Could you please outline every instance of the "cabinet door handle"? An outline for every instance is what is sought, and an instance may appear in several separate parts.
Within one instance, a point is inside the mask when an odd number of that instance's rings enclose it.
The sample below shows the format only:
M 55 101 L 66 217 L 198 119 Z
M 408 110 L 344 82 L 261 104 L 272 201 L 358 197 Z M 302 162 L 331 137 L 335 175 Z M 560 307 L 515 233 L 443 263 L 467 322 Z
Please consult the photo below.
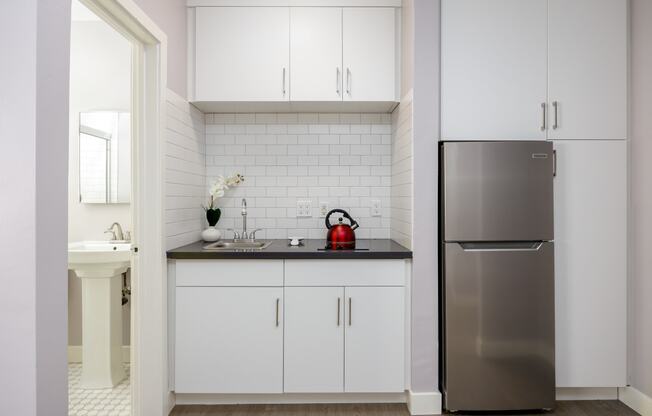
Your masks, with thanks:
M 350 68 L 347 67 L 346 72 L 347 76 L 346 81 L 346 91 L 350 96 L 351 90 L 351 73 Z
M 558 109 L 559 105 L 558 101 L 553 101 L 552 103 L 554 111 L 554 120 L 552 128 L 556 130 L 559 126 L 558 121 Z
M 342 298 L 338 297 L 337 302 L 337 325 L 339 328 L 340 324 L 340 317 L 341 311 L 340 313 L 341 307 L 341 299 Z
M 282 93 L 284 97 L 286 94 L 286 69 L 287 68 L 283 67 L 282 72 Z
M 348 323 L 350 327 L 352 324 L 352 299 L 350 296 L 348 302 L 349 311 L 348 318 Z
M 279 310 L 280 298 L 277 298 L 276 301 L 276 327 L 280 326 L 279 325 Z
M 556 177 L 557 175 L 557 151 L 555 150 L 553 150 L 553 177 Z
M 336 92 L 339 97 L 340 94 L 340 71 L 339 67 L 336 67 Z
M 541 102 L 542 114 L 542 124 L 540 128 L 541 131 L 545 131 L 546 129 L 546 107 L 547 107 L 545 102 L 543 102 L 542 104 Z

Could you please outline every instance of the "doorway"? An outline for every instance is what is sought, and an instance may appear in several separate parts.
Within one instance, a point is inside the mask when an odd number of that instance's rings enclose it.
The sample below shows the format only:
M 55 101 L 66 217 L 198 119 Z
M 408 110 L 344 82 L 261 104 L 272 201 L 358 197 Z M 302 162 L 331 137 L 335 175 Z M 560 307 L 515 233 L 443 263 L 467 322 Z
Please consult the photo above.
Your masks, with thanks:
M 71 108 L 71 136 L 76 144 L 71 146 L 70 177 L 77 175 L 77 183 L 70 187 L 71 197 L 70 208 L 107 214 L 88 225 L 89 236 L 77 234 L 77 241 L 109 245 L 117 251 L 124 251 L 124 244 L 128 244 L 125 271 L 115 267 L 112 272 L 120 277 L 106 279 L 103 297 L 107 310 L 104 321 L 94 321 L 110 341 L 120 340 L 117 344 L 103 339 L 105 362 L 122 361 L 123 374 L 116 370 L 105 376 L 104 384 L 94 385 L 84 378 L 84 340 L 93 330 L 84 330 L 84 302 L 81 296 L 81 356 L 77 365 L 80 370 L 79 387 L 94 387 L 102 391 L 104 407 L 98 409 L 80 399 L 91 396 L 86 390 L 76 395 L 78 405 L 82 403 L 80 415 L 87 406 L 92 414 L 131 415 L 166 415 L 171 407 L 172 397 L 167 390 L 165 257 L 163 223 L 163 146 L 162 133 L 165 123 L 167 41 L 165 35 L 136 5 L 133 0 L 77 0 L 87 20 L 104 26 L 102 30 L 114 40 L 122 41 L 121 52 L 126 44 L 130 57 L 127 69 L 129 82 L 128 103 L 114 101 L 79 107 Z M 124 66 L 107 72 L 108 64 L 98 57 L 107 48 L 97 47 L 93 51 L 80 54 L 85 70 L 75 74 L 75 62 L 71 61 L 71 107 L 75 101 L 74 92 L 75 76 L 86 78 L 88 90 L 103 91 L 124 97 L 124 90 L 118 94 L 118 79 L 124 79 Z M 88 297 L 92 287 L 84 288 L 84 279 L 74 276 L 81 281 L 81 291 Z M 76 40 L 71 37 L 71 59 L 75 59 Z M 122 328 L 119 332 L 106 322 L 120 321 Z M 76 36 L 76 17 L 72 16 L 71 35 Z M 70 221 L 72 229 L 76 219 L 84 219 L 83 215 L 72 215 Z M 70 337 L 75 338 L 75 329 L 71 323 Z M 112 320 L 106 317 L 111 314 L 123 316 Z M 69 246 L 69 268 L 72 251 Z M 124 65 L 124 52 L 119 58 Z M 90 36 L 81 43 L 91 41 Z

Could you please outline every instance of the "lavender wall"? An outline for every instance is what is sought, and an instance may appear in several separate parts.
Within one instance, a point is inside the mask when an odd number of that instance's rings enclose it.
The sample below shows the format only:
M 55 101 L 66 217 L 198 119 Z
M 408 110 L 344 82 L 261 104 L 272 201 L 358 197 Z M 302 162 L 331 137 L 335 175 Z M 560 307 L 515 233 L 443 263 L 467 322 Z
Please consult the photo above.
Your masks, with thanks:
M 134 0 L 139 6 L 159 27 L 167 35 L 168 47 L 168 66 L 167 71 L 168 83 L 168 87 L 185 99 L 187 95 L 187 41 L 186 0 Z
M 437 189 L 439 118 L 439 72 L 440 0 L 413 0 L 414 42 L 413 107 L 414 196 L 413 215 L 414 219 L 413 236 L 412 329 L 412 378 L 411 389 L 415 392 L 430 392 L 438 390 L 438 312 L 437 211 Z
M 648 0 L 631 0 L 631 128 L 631 241 L 630 320 L 629 348 L 630 382 L 632 386 L 652 398 L 652 301 L 652 257 L 650 253 L 652 246 L 652 215 L 652 165 L 649 160 L 652 153 L 652 28 L 652 3 Z
M 70 13 L 70 0 L 3 0 L 0 4 L 0 55 L 10 57 L 11 65 L 0 65 L 0 136 L 5 147 L 0 154 L 0 193 L 3 197 L 0 207 L 0 228 L 10 237 L 0 241 L 0 262 L 3 268 L 0 278 L 0 285 L 7 290 L 0 305 L 0 326 L 4 334 L 0 346 L 0 390 L 2 394 L 0 414 L 41 415 L 63 416 L 67 414 L 66 298 L 67 286 L 67 195 L 68 100 Z

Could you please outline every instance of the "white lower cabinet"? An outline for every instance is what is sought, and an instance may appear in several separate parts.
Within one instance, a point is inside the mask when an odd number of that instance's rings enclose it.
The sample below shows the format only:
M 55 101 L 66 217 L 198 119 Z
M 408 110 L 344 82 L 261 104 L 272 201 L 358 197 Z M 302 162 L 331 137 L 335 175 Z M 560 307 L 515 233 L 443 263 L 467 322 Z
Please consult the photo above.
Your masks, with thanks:
M 176 274 L 174 338 L 174 389 L 176 393 L 254 394 L 258 393 L 386 393 L 405 391 L 405 297 L 406 265 L 405 260 L 266 260 L 181 260 L 176 262 Z
M 283 391 L 283 287 L 176 287 L 176 300 L 175 391 L 179 393 L 279 393 Z M 219 271 L 219 264 L 214 267 Z
M 285 331 L 284 392 L 345 392 L 349 393 L 400 392 L 405 390 L 404 367 L 405 320 L 404 309 L 404 287 L 286 287 L 285 292 Z
M 627 140 L 567 140 L 554 142 L 557 158 L 556 176 L 554 181 L 555 215 L 555 283 L 556 305 L 556 379 L 558 387 L 618 387 L 626 385 L 627 292 Z
M 344 379 L 346 392 L 400 392 L 405 390 L 404 375 L 404 318 L 404 302 L 405 296 L 403 287 L 346 287 L 345 291 L 346 301 L 345 362 L 345 374 Z
M 344 287 L 285 287 L 285 336 L 284 359 L 284 392 L 344 392 Z

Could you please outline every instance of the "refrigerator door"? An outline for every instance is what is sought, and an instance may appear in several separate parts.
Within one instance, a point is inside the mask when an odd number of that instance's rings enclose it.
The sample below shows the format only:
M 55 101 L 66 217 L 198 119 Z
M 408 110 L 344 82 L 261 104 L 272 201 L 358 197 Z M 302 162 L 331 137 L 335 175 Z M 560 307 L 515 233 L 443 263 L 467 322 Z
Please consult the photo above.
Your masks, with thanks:
M 444 241 L 542 241 L 553 240 L 553 150 L 551 142 L 535 141 L 526 142 L 448 142 L 442 145 L 442 178 L 444 233 Z
M 555 372 L 554 275 L 553 242 L 537 243 L 445 243 L 444 248 L 444 321 L 444 380 L 445 406 L 447 410 L 496 411 L 554 408 L 555 399 Z

